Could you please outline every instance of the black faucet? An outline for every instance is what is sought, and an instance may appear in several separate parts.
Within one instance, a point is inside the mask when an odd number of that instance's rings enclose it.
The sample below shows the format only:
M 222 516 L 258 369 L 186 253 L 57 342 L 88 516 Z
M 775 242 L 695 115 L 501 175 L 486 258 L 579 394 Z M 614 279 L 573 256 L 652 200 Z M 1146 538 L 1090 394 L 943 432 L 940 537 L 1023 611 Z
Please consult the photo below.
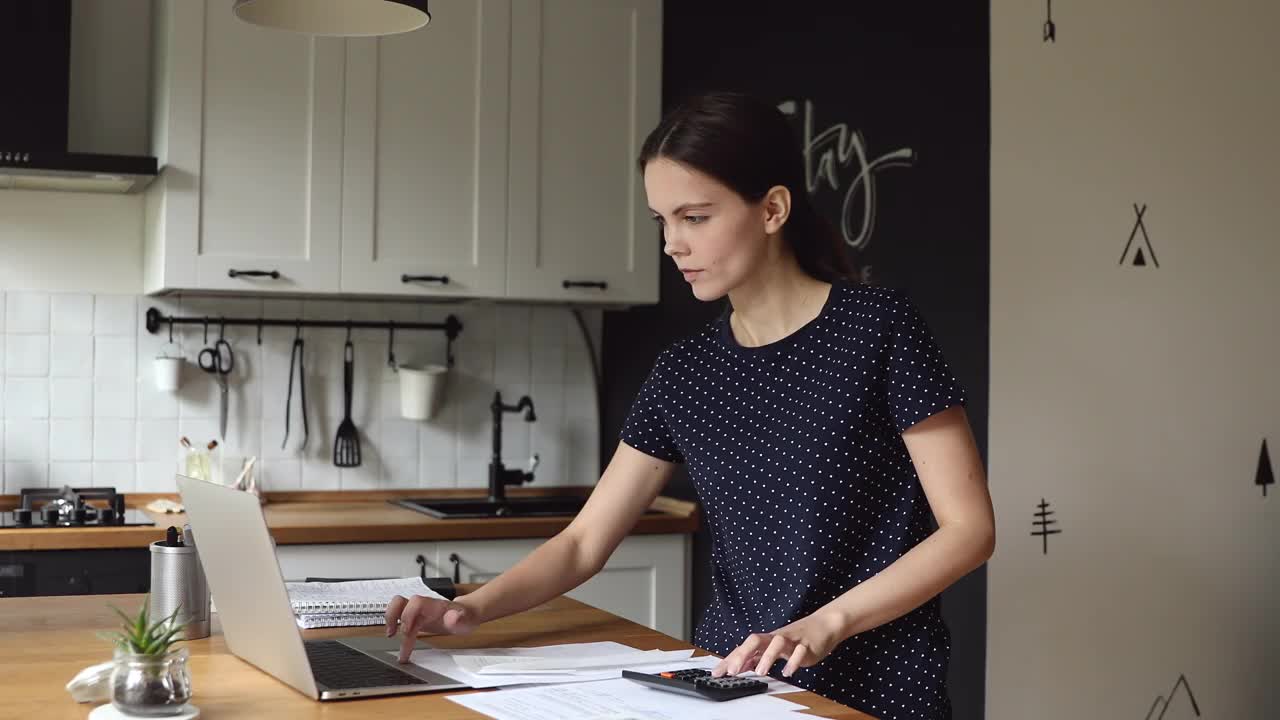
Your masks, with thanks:
M 493 454 L 489 469 L 489 502 L 500 505 L 505 503 L 505 486 L 532 482 L 534 478 L 534 470 L 538 462 L 538 455 L 534 455 L 528 472 L 517 469 L 509 470 L 504 468 L 501 459 L 502 416 L 504 412 L 517 412 L 524 410 L 524 419 L 527 423 L 537 420 L 532 400 L 526 395 L 521 397 L 516 405 L 503 404 L 500 392 L 495 392 L 491 407 L 493 422 Z

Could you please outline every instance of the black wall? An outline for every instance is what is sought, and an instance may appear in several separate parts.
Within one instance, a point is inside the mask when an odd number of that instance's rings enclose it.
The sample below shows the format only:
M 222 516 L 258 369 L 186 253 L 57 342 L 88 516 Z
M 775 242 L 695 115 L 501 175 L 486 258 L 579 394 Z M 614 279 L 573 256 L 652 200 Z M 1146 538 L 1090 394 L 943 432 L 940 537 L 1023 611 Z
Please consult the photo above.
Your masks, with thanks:
M 907 288 L 922 310 L 970 398 L 968 411 L 981 452 L 986 457 L 988 380 L 989 196 L 989 11 L 986 3 L 912 4 L 825 2 L 751 3 L 707 1 L 665 3 L 663 95 L 666 110 L 688 94 L 713 89 L 744 90 L 784 106 L 804 145 L 806 114 L 810 114 L 810 164 L 819 181 L 812 194 L 826 216 L 844 230 L 848 251 L 873 283 Z M 724 300 L 704 304 L 694 298 L 668 258 L 663 257 L 659 305 L 605 314 L 603 358 L 605 389 L 601 463 L 611 458 L 626 412 L 658 353 L 674 340 L 697 332 L 721 311 Z M 950 686 L 957 720 L 983 717 L 986 619 L 985 567 L 946 591 L 942 602 L 953 636 Z M 710 598 L 709 540 L 702 531 L 694 537 L 693 600 L 695 622 Z M 683 467 L 666 490 L 672 496 L 697 499 Z M 661 254 L 661 238 L 655 228 L 653 252 Z

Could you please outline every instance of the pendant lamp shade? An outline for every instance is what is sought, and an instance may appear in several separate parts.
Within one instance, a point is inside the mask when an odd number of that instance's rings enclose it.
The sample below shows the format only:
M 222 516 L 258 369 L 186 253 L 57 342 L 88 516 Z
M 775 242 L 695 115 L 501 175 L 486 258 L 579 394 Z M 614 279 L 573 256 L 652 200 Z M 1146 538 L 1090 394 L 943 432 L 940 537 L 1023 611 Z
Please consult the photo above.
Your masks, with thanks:
M 427 0 L 235 0 L 234 13 L 241 20 L 264 27 L 322 36 L 373 36 L 394 34 L 415 30 L 429 23 L 431 19 Z

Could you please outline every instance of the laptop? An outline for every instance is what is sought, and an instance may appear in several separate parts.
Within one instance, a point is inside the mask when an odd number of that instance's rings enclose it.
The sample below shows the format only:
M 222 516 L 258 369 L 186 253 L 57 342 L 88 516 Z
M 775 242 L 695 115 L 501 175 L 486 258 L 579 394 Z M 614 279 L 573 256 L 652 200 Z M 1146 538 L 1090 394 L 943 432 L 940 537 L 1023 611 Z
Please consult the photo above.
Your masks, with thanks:
M 220 620 L 227 645 L 233 654 L 306 695 L 322 701 L 470 688 L 465 682 L 409 664 L 398 664 L 399 637 L 356 636 L 304 641 L 293 612 L 259 500 L 254 494 L 177 474 L 176 480 Z

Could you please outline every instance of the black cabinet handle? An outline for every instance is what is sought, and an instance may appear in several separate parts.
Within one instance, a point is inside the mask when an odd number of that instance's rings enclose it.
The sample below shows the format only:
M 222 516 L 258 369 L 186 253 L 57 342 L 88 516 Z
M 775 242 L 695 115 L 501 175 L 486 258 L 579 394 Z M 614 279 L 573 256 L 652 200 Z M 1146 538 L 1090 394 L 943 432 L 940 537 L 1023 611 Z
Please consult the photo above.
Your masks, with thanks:
M 563 288 L 567 289 L 573 287 L 596 287 L 602 290 L 607 290 L 607 282 L 603 281 L 578 281 L 564 280 L 562 284 Z
M 449 556 L 449 561 L 453 564 L 454 568 L 453 581 L 456 583 L 460 583 L 460 558 L 457 553 L 451 553 Z
M 449 279 L 447 275 L 438 276 L 430 275 L 416 275 L 402 274 L 401 279 L 401 283 L 420 282 L 439 282 L 442 284 L 449 284 Z
M 269 271 L 259 270 L 243 270 L 229 269 L 228 276 L 232 278 L 245 277 L 269 277 L 273 279 L 279 279 L 280 275 L 279 271 L 273 270 Z

